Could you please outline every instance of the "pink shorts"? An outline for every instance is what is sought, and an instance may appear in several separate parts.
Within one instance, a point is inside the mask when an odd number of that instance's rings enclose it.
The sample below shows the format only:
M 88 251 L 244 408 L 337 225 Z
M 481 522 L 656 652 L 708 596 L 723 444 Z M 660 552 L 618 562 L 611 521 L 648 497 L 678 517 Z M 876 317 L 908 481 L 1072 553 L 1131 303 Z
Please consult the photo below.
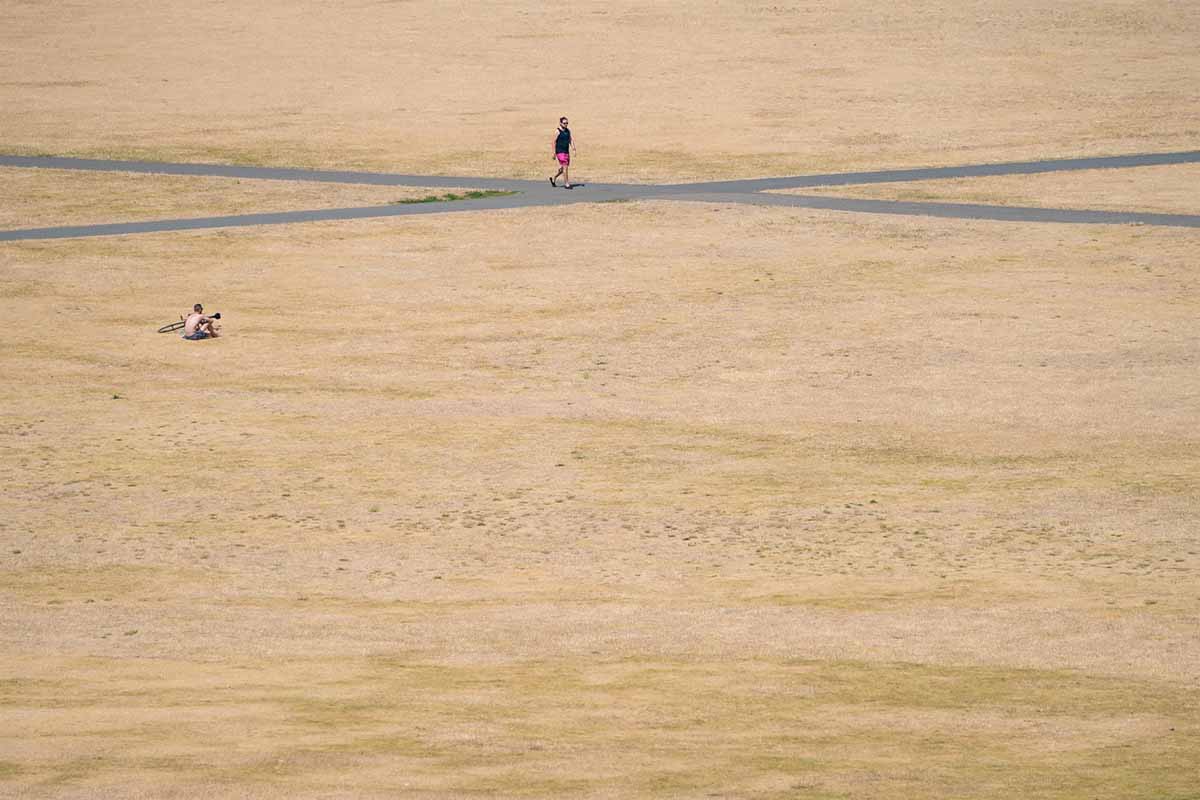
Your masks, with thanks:
M 556 157 L 558 161 L 561 165 L 565 166 L 569 165 L 570 161 L 570 157 L 568 153 L 556 153 Z

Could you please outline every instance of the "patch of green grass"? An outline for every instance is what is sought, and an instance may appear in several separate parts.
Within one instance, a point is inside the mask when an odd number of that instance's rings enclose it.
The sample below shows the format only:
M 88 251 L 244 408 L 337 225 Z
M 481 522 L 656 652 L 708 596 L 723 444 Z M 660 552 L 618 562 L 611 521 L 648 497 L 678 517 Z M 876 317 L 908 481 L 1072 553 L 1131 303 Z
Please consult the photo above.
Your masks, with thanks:
M 441 195 L 429 195 L 419 198 L 392 201 L 388 204 L 417 204 L 482 199 L 492 197 L 515 195 L 516 191 L 492 190 L 472 190 L 464 194 L 448 193 Z

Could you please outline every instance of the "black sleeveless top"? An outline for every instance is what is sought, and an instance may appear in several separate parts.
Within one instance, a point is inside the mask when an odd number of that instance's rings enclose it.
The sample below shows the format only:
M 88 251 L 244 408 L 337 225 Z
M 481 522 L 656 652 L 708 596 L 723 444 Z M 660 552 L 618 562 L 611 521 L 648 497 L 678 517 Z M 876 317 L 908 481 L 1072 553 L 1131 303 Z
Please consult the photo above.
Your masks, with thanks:
M 571 134 L 569 129 L 560 129 L 557 135 L 555 147 L 555 153 L 569 153 L 569 148 L 571 140 Z

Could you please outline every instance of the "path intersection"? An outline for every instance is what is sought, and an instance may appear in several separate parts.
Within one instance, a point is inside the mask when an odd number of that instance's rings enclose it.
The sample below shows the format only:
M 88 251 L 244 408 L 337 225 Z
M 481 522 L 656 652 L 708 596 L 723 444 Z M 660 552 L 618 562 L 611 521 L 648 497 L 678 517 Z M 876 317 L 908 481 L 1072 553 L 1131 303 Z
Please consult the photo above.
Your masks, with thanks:
M 0 231 L 0 241 L 68 238 L 432 214 L 617 201 L 660 200 L 735 203 L 832 210 L 842 212 L 1047 223 L 1124 224 L 1199 228 L 1200 215 L 1109 211 L 952 203 L 855 199 L 831 196 L 769 194 L 773 190 L 922 181 L 928 180 L 1200 163 L 1200 151 L 1178 152 L 927 168 L 672 184 L 635 184 L 589 183 L 571 191 L 550 186 L 548 182 L 494 178 L 432 176 L 221 165 L 101 160 L 58 157 L 0 156 L 0 167 L 76 170 L 390 186 L 459 187 L 513 192 L 502 196 L 431 203 L 419 203 L 103 224 L 62 226 Z

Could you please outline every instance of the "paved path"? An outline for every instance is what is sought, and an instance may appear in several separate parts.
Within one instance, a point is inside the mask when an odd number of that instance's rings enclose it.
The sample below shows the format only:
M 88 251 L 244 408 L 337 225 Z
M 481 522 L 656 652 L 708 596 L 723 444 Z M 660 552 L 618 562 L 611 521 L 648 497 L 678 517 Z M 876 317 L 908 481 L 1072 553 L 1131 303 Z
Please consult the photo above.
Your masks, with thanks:
M 415 175 L 200 164 L 183 164 L 48 157 L 0 156 L 0 167 L 80 170 L 354 184 L 486 189 L 515 192 L 506 196 L 447 202 L 390 205 L 121 223 L 53 227 L 0 231 L 0 241 L 69 238 L 321 221 L 451 213 L 594 202 L 657 199 L 799 207 L 861 213 L 1028 222 L 1088 224 L 1131 224 L 1200 228 L 1200 215 L 1060 209 L 953 203 L 870 200 L 824 196 L 767 194 L 770 190 L 904 182 L 954 178 L 1200 163 L 1200 151 L 970 165 L 946 167 L 672 184 L 588 184 L 572 191 L 552 188 L 548 182 L 493 178 Z

